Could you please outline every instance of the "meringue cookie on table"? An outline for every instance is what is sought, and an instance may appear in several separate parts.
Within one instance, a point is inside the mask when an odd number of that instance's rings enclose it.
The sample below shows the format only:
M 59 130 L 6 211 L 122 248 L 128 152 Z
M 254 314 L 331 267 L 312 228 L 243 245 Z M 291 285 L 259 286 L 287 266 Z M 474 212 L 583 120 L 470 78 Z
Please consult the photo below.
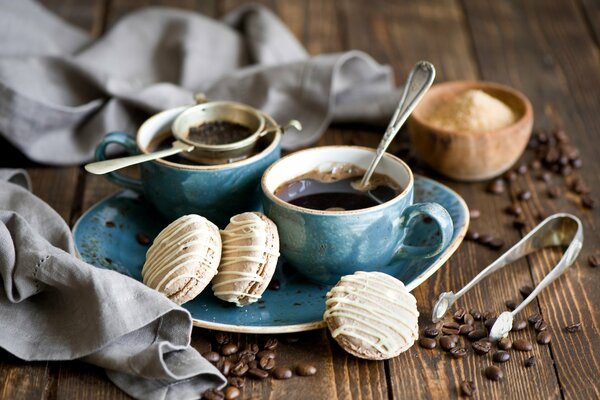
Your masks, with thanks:
M 221 257 L 221 239 L 218 227 L 202 216 L 192 214 L 180 217 L 161 231 L 146 254 L 146 261 L 142 270 L 143 282 L 148 286 L 162 293 L 174 302 L 180 305 L 193 299 L 204 290 L 216 273 Z
M 234 303 L 238 306 L 243 306 L 257 301 L 266 289 L 274 274 L 279 254 L 279 239 L 276 225 L 263 214 L 256 212 L 247 212 L 232 217 L 226 228 L 221 231 L 222 241 L 222 256 L 217 275 L 213 280 L 212 288 L 215 295 L 222 300 Z
M 326 307 L 324 318 L 333 337 L 344 350 L 360 358 L 371 360 L 383 360 L 395 357 L 412 346 L 418 337 L 418 313 L 415 296 L 411 295 L 402 282 L 392 276 L 379 272 L 364 272 L 360 271 L 350 275 L 343 276 L 340 280 L 327 294 Z

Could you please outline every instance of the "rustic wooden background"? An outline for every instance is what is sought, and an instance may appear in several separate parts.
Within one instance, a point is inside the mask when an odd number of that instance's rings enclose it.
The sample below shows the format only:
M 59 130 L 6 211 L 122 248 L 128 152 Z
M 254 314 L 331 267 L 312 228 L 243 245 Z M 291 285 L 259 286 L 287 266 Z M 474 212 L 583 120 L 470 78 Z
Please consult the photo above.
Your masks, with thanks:
M 283 19 L 311 54 L 358 49 L 366 51 L 382 63 L 392 64 L 399 83 L 418 59 L 427 59 L 437 65 L 438 81 L 470 79 L 497 81 L 521 90 L 533 101 L 537 128 L 552 129 L 563 127 L 581 151 L 584 167 L 580 172 L 598 197 L 600 178 L 600 66 L 598 44 L 600 37 L 600 3 L 596 0 L 527 1 L 467 0 L 405 1 L 261 0 Z M 320 371 L 315 377 L 278 381 L 250 382 L 243 391 L 243 398 L 298 399 L 381 399 L 457 397 L 462 379 L 474 380 L 480 398 L 546 399 L 555 398 L 600 398 L 600 293 L 598 289 L 600 270 L 588 267 L 587 257 L 600 252 L 600 216 L 598 210 L 584 210 L 573 195 L 550 201 L 543 191 L 543 184 L 527 174 L 507 193 L 496 197 L 484 192 L 485 184 L 462 184 L 441 179 L 429 171 L 424 172 L 456 189 L 472 207 L 483 213 L 471 226 L 503 236 L 509 244 L 515 242 L 525 233 L 514 229 L 501 211 L 521 188 L 533 190 L 533 199 L 523 206 L 529 225 L 534 226 L 538 212 L 566 211 L 579 215 L 585 226 L 585 244 L 580 257 L 568 273 L 540 295 L 523 313 L 541 312 L 555 334 L 550 346 L 533 346 L 538 365 L 527 370 L 522 367 L 523 354 L 513 354 L 513 360 L 503 366 L 506 377 L 500 384 L 483 378 L 481 370 L 490 363 L 489 357 L 468 357 L 457 361 L 438 351 L 427 352 L 417 346 L 393 360 L 382 362 L 365 362 L 344 354 L 324 330 L 302 334 L 299 343 L 280 346 L 279 363 L 292 365 L 298 360 L 313 362 Z M 0 399 L 119 399 L 128 397 L 108 381 L 102 370 L 79 362 L 23 362 L 0 350 Z M 33 181 L 34 192 L 56 209 L 71 225 L 88 207 L 119 188 L 99 177 L 86 175 L 81 167 L 53 168 L 32 164 L 3 141 L 0 152 L 0 167 L 26 167 Z M 244 2 L 230 0 L 42 0 L 47 8 L 98 37 L 125 13 L 147 5 L 170 5 L 218 17 Z M 558 252 L 548 251 L 517 263 L 483 282 L 464 298 L 463 304 L 483 309 L 504 310 L 504 300 L 518 298 L 518 287 L 538 283 L 560 257 Z M 466 241 L 440 271 L 414 292 L 421 310 L 421 326 L 427 326 L 432 303 L 441 291 L 460 288 L 500 254 Z M 359 127 L 332 127 L 318 144 L 358 144 L 376 147 L 382 133 Z M 192 342 L 201 351 L 209 350 L 208 332 L 195 328 Z M 581 321 L 584 329 L 576 334 L 565 333 L 564 326 Z M 256 337 L 240 334 L 239 342 L 254 342 Z M 397 151 L 407 136 L 399 137 L 391 151 Z M 529 330 L 515 336 L 534 338 Z

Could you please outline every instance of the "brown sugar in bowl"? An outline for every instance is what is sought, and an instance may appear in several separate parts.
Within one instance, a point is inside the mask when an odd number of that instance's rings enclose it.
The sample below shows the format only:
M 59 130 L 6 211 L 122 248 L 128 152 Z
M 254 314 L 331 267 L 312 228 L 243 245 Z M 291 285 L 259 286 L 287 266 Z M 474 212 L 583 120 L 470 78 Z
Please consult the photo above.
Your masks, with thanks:
M 408 124 L 413 149 L 417 155 L 434 169 L 442 174 L 457 180 L 468 181 L 476 181 L 488 179 L 500 175 L 511 167 L 519 158 L 524 151 L 530 137 L 533 124 L 533 111 L 530 101 L 521 93 L 507 86 L 489 82 L 467 81 L 454 81 L 434 85 L 411 115 Z M 429 124 L 426 118 L 431 112 L 457 95 L 472 89 L 479 89 L 498 99 L 512 109 L 516 116 L 516 120 L 513 124 L 500 129 L 483 132 L 469 132 L 445 130 Z

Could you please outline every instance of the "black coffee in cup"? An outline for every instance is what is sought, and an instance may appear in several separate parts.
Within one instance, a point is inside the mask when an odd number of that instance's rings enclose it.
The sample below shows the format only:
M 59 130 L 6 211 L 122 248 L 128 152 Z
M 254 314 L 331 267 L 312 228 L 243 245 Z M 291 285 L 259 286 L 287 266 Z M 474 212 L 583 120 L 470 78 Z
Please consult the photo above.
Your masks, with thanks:
M 400 185 L 387 175 L 376 173 L 371 177 L 368 187 L 363 189 L 359 189 L 360 180 L 366 171 L 358 166 L 350 164 L 342 164 L 326 171 L 314 170 L 293 179 L 280 185 L 273 193 L 280 199 L 294 205 L 315 210 L 338 211 L 364 209 L 384 203 L 399 195 L 403 190 Z

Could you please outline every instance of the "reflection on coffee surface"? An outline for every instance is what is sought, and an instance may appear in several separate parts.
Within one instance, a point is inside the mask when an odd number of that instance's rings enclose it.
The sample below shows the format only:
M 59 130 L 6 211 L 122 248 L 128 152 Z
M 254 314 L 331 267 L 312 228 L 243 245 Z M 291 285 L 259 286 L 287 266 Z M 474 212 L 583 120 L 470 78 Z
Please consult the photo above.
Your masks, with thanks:
M 376 173 L 371 177 L 368 187 L 362 190 L 358 190 L 358 184 L 366 171 L 358 166 L 350 164 L 340 164 L 327 171 L 316 169 L 282 184 L 273 193 L 282 200 L 294 205 L 310 209 L 332 211 L 354 210 L 366 208 L 378 205 L 388 201 L 400 194 L 403 190 L 399 184 L 387 175 Z
M 197 126 L 190 127 L 189 130 L 188 139 L 193 142 L 200 144 L 211 145 L 217 145 L 233 143 L 240 141 L 250 136 L 253 132 L 246 126 L 232 122 L 226 121 L 213 121 L 203 123 Z

